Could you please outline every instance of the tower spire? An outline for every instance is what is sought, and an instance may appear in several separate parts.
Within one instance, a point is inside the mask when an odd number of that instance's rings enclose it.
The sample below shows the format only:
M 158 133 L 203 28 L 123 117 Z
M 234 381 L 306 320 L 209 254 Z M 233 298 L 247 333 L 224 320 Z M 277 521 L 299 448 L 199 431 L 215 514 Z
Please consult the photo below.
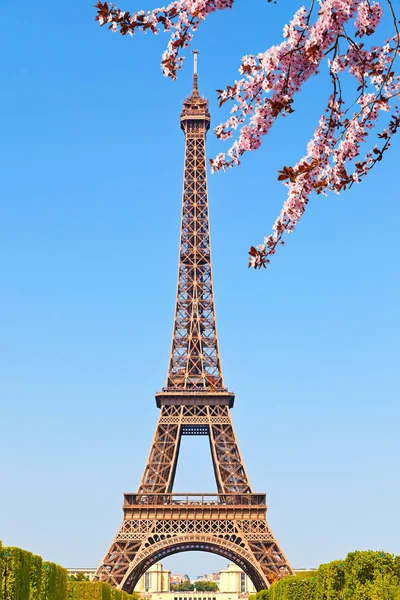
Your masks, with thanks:
M 193 92 L 198 92 L 198 70 L 197 72 L 198 58 L 199 50 L 193 50 L 194 61 L 193 80 Z
M 210 124 L 210 116 L 207 99 L 200 96 L 198 92 L 197 56 L 199 51 L 194 50 L 193 93 L 184 101 L 181 116 L 181 127 L 185 136 L 185 157 L 178 281 L 174 327 L 167 384 L 163 391 L 170 393 L 182 392 L 187 393 L 200 392 L 212 395 L 228 393 L 224 386 L 218 344 L 214 303 L 209 225 L 205 140 Z M 234 393 L 229 393 L 232 403 Z

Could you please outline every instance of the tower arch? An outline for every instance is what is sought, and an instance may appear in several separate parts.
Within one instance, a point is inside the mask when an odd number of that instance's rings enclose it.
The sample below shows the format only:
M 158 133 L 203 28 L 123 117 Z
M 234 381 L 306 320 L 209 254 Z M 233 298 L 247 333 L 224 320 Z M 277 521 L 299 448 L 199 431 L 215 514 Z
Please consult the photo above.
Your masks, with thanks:
M 252 554 L 243 543 L 227 540 L 222 537 L 198 535 L 193 535 L 189 536 L 180 536 L 168 538 L 161 540 L 149 545 L 141 558 L 132 562 L 125 576 L 120 585 L 120 589 L 132 593 L 141 576 L 154 564 L 168 557 L 179 553 L 195 551 L 212 553 L 226 558 L 241 568 L 250 578 L 257 590 L 265 589 L 270 584 L 265 580 L 265 576 L 260 570 L 257 564 L 251 562 L 253 558 Z

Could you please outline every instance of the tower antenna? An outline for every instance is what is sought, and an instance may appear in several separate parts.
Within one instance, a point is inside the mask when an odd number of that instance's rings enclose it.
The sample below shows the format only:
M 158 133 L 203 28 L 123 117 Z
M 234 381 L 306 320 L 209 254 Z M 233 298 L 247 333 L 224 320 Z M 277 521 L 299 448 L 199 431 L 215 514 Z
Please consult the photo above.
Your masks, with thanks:
M 193 90 L 198 90 L 198 70 L 197 72 L 198 66 L 198 58 L 199 50 L 193 50 L 194 60 L 193 80 Z

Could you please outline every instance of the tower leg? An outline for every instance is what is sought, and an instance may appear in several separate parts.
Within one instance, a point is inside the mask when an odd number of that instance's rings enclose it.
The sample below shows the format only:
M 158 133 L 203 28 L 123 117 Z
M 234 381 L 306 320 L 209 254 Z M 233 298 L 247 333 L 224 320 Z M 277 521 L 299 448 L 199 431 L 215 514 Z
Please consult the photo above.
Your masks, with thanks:
M 218 487 L 218 491 L 228 493 L 251 493 L 251 486 L 244 465 L 236 438 L 231 417 L 229 408 L 226 406 L 208 406 L 209 423 L 209 437 L 215 473 Z
M 163 406 L 161 409 L 156 429 L 151 447 L 138 492 L 149 494 L 154 493 L 167 493 L 171 492 L 176 470 L 177 461 L 179 452 L 181 433 L 181 407 L 177 406 Z

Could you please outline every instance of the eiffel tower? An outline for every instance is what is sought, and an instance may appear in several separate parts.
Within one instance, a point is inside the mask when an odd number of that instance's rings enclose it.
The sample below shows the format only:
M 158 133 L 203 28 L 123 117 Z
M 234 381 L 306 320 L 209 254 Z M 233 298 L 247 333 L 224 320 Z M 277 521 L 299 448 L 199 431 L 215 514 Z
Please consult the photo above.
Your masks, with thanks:
M 95 579 L 107 582 L 117 588 L 132 592 L 140 577 L 156 562 L 172 554 L 187 551 L 205 551 L 221 555 L 240 566 L 258 590 L 268 588 L 273 581 L 294 572 L 266 522 L 266 495 L 253 493 L 236 438 L 230 412 L 234 402 L 234 394 L 225 387 L 222 374 L 215 317 L 210 244 L 205 142 L 210 123 L 208 101 L 198 93 L 197 52 L 195 50 L 192 94 L 184 101 L 180 120 L 186 143 L 182 208 L 179 271 L 173 337 L 166 387 L 156 394 L 156 403 L 160 412 L 151 448 L 137 492 L 124 494 L 123 523 L 96 573 Z M 173 486 L 181 440 L 184 435 L 208 435 L 218 494 L 173 494 Z

